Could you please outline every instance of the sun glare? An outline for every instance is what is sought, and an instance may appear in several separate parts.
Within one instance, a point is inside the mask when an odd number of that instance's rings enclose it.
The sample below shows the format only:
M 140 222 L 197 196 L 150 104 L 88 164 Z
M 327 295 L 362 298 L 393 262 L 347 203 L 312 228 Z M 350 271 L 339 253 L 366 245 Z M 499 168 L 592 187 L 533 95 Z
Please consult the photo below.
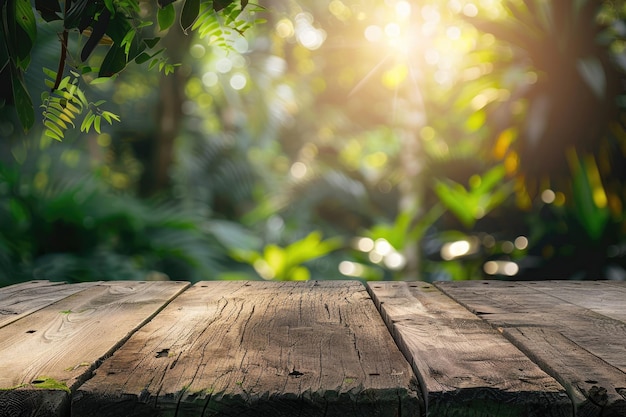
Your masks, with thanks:
M 411 82 L 411 88 L 420 88 L 420 83 L 425 81 L 423 74 L 428 72 L 432 74 L 428 79 L 442 86 L 447 86 L 457 77 L 457 73 L 462 70 L 464 55 L 476 44 L 475 34 L 465 27 L 455 23 L 450 17 L 457 15 L 475 16 L 478 12 L 478 7 L 474 3 L 452 0 L 438 3 L 434 2 L 420 5 L 403 0 L 396 1 L 388 0 L 375 16 L 371 16 L 372 22 L 364 28 L 363 38 L 374 48 L 385 51 L 380 60 L 352 91 L 360 89 L 375 75 L 384 86 L 397 92 L 404 83 Z

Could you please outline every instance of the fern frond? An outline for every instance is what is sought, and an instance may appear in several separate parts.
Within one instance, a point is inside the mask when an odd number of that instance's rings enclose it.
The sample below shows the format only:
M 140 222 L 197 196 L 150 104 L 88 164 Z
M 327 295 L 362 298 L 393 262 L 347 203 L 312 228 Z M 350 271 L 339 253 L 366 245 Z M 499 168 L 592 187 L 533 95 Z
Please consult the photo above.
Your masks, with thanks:
M 42 94 L 42 111 L 44 130 L 44 135 L 59 141 L 63 140 L 66 131 L 70 128 L 76 128 L 74 121 L 87 109 L 80 127 L 80 132 L 89 132 L 92 126 L 97 133 L 101 133 L 102 118 L 111 125 L 114 120 L 120 122 L 120 117 L 110 112 L 101 110 L 99 106 L 106 102 L 102 100 L 94 103 L 88 101 L 85 94 L 79 86 L 80 77 L 78 73 L 71 71 L 69 75 L 63 78 L 56 89 Z M 52 87 L 56 78 L 56 72 L 44 67 L 44 72 L 47 77 L 45 81 L 47 85 Z
M 243 12 L 244 8 L 240 2 L 233 2 L 220 11 L 216 12 L 212 6 L 211 2 L 206 3 L 202 2 L 198 17 L 192 26 L 192 30 L 197 31 L 200 38 L 208 38 L 211 43 L 219 47 L 227 49 L 231 49 L 234 32 L 242 35 L 255 23 L 249 21 Z M 250 12 L 259 11 L 256 8 Z

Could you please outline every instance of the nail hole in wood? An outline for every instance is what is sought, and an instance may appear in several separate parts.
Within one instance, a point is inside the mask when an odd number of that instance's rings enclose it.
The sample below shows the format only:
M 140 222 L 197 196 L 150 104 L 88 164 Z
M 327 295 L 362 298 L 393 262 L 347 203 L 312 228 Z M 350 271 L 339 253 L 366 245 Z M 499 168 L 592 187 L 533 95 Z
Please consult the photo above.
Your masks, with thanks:
M 165 348 L 158 352 L 157 353 L 155 357 L 157 358 L 168 357 L 169 353 L 169 348 Z

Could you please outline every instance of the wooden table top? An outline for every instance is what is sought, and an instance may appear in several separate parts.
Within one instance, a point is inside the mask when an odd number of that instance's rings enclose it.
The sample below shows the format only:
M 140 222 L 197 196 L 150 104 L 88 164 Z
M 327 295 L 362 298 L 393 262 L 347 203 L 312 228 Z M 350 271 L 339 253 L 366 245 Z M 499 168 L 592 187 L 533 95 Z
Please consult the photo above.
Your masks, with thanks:
M 445 282 L 433 284 L 421 282 L 374 282 L 364 285 L 356 281 L 267 282 L 256 281 L 164 282 L 123 281 L 68 284 L 41 280 L 0 288 L 0 417 L 43 416 L 269 416 L 385 416 L 474 417 L 545 416 L 592 417 L 626 416 L 626 282 L 600 281 L 594 282 L 550 281 L 524 282 L 484 281 Z

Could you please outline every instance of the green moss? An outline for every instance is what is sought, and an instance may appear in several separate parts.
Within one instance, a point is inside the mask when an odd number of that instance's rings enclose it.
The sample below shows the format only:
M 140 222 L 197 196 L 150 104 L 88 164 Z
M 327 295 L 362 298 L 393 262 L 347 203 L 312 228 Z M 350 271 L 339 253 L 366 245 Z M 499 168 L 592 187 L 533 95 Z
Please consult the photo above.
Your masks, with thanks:
M 64 370 L 67 371 L 73 371 L 81 367 L 86 367 L 91 365 L 91 363 L 87 362 L 81 362 L 81 363 L 74 366 L 69 367 Z
M 34 379 L 31 383 L 25 383 L 17 385 L 12 387 L 4 388 L 0 388 L 0 391 L 9 391 L 18 389 L 23 388 L 32 388 L 50 390 L 62 390 L 67 392 L 71 392 L 70 391 L 65 382 L 61 382 L 56 380 L 52 378 L 44 377 L 39 377 Z
M 0 388 L 0 391 L 9 391 L 21 388 L 28 386 L 28 384 L 22 384 L 12 387 L 4 388 Z
M 40 377 L 33 380 L 30 385 L 31 387 L 39 389 L 58 390 L 62 390 L 70 393 L 70 389 L 67 386 L 65 382 L 61 382 L 56 380 L 52 378 L 44 377 Z

